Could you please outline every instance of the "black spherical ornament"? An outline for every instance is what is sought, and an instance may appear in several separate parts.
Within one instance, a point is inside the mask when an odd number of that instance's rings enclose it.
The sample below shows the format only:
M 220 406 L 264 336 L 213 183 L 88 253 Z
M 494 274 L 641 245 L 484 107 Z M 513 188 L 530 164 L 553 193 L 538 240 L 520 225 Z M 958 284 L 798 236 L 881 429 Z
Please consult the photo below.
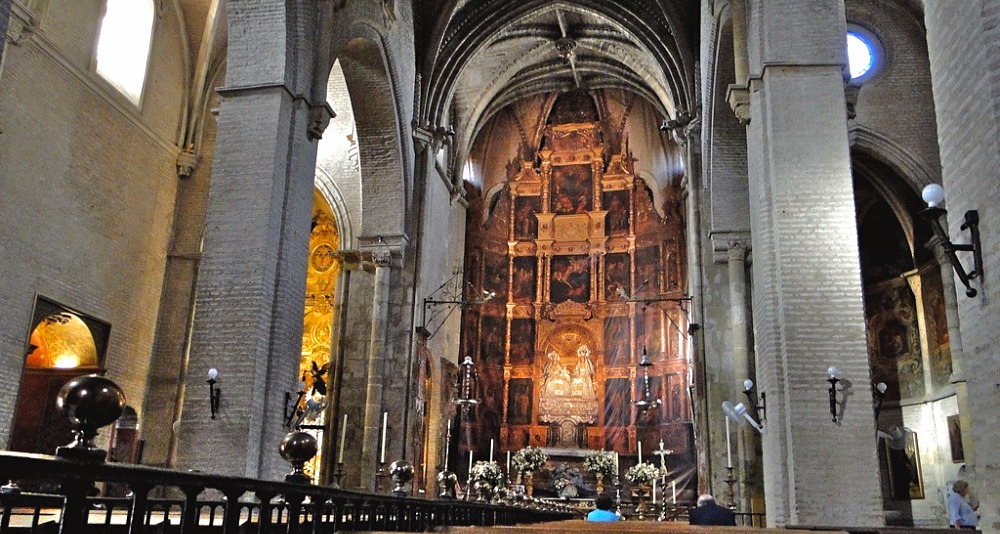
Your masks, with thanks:
M 98 429 L 114 422 L 123 414 L 126 404 L 126 398 L 121 388 L 111 380 L 99 375 L 92 374 L 77 377 L 66 383 L 61 389 L 57 397 L 56 403 L 73 428 L 76 440 L 71 444 L 57 449 L 56 456 L 81 460 L 102 461 L 107 453 L 93 445 L 93 439 L 98 433 Z
M 413 478 L 414 472 L 414 468 L 412 464 L 404 460 L 399 460 L 391 463 L 388 469 L 388 473 L 395 486 L 391 493 L 397 496 L 406 496 L 405 484 Z
M 456 487 L 458 480 L 457 475 L 454 473 L 446 470 L 439 473 L 436 478 L 439 490 L 438 497 L 442 499 L 456 499 Z
M 318 450 L 317 440 L 314 436 L 306 432 L 297 430 L 287 433 L 279 445 L 279 452 L 284 459 L 292 464 L 293 471 L 284 478 L 288 482 L 301 483 L 306 484 L 311 482 L 311 478 L 303 472 L 304 464 L 314 457 Z

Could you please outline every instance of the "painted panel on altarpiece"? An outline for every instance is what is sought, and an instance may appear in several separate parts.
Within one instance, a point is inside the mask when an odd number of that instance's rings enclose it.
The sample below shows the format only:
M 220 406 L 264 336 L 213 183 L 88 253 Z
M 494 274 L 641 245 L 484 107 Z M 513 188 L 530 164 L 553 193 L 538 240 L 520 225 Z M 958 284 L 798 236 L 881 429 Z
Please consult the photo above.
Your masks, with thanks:
M 591 165 L 570 165 L 572 166 L 554 167 L 552 171 L 551 202 L 550 210 L 557 215 L 576 214 L 586 213 L 593 210 L 593 181 Z
M 607 236 L 626 236 L 629 232 L 629 214 L 630 210 L 629 201 L 629 195 L 627 191 L 612 191 L 604 193 L 602 203 L 607 212 L 605 229 Z
M 533 319 L 513 319 L 511 323 L 510 358 L 511 365 L 519 366 L 522 365 L 530 365 L 534 362 L 535 340 L 535 324 Z
M 588 256 L 556 256 L 551 261 L 550 298 L 551 303 L 559 303 L 568 300 L 584 303 L 590 300 L 590 265 Z
M 512 296 L 515 303 L 527 304 L 534 301 L 536 292 L 536 275 L 537 259 L 533 256 L 513 258 L 513 265 Z
M 537 237 L 538 222 L 535 213 L 540 212 L 541 208 L 540 198 L 536 196 L 518 196 L 515 201 L 514 238 L 520 240 L 531 240 Z
M 631 294 L 631 290 L 629 281 L 630 275 L 631 260 L 629 254 L 621 253 L 619 254 L 607 254 L 605 257 L 605 299 L 609 301 L 620 301 L 627 300 Z

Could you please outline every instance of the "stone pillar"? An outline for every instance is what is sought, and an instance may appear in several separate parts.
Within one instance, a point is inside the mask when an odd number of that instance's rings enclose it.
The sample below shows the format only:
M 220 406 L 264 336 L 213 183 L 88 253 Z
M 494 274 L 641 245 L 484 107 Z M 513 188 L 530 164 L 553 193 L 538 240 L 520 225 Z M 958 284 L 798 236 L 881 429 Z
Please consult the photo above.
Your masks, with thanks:
M 730 385 L 728 398 L 735 399 L 743 397 L 742 382 L 750 376 L 749 362 L 747 312 L 747 298 L 745 277 L 746 261 L 746 247 L 737 241 L 728 249 L 728 268 L 732 345 L 731 365 L 734 383 Z M 739 509 L 749 510 L 749 495 L 747 490 L 749 470 L 748 466 L 755 430 L 748 427 L 738 427 L 737 452 L 738 463 L 735 475 L 739 482 L 738 502 L 742 504 Z
M 961 331 L 959 327 L 958 298 L 957 288 L 955 282 L 955 273 L 948 257 L 944 251 L 940 240 L 935 234 L 928 242 L 927 247 L 933 251 L 936 260 L 940 267 L 943 292 L 943 297 L 949 337 L 949 346 L 952 362 L 952 374 L 949 381 L 955 386 L 959 415 L 959 423 L 962 435 L 962 442 L 965 462 L 970 465 L 976 465 L 976 458 L 974 442 L 972 438 L 972 424 L 970 411 L 968 385 L 965 369 L 964 354 Z
M 375 266 L 374 289 L 371 320 L 372 328 L 367 357 L 367 377 L 363 440 L 362 447 L 361 481 L 363 489 L 374 490 L 375 473 L 378 466 L 381 441 L 381 430 L 383 406 L 383 390 L 384 370 L 386 357 L 385 350 L 386 344 L 390 277 L 392 273 L 392 252 L 387 248 L 372 251 L 372 260 Z
M 332 328 L 334 343 L 331 347 L 330 368 L 328 372 L 329 384 L 329 399 L 326 411 L 326 438 L 323 442 L 323 458 L 320 481 L 328 484 L 333 482 L 333 475 L 337 468 L 342 436 L 351 426 L 350 421 L 345 429 L 343 422 L 343 416 L 347 411 L 342 398 L 344 375 L 345 342 L 347 327 L 347 312 L 349 308 L 351 276 L 353 271 L 360 267 L 360 253 L 355 250 L 337 251 L 341 269 L 337 282 L 336 295 L 333 307 L 333 323 Z
M 764 487 L 768 526 L 805 525 L 884 525 L 875 441 L 871 391 L 843 82 L 846 25 L 843 2 L 749 0 L 751 25 L 748 39 L 751 75 L 751 118 L 747 132 L 753 271 L 753 318 L 759 388 L 768 393 L 768 419 L 763 441 Z M 833 364 L 841 370 L 841 389 L 848 388 L 851 395 L 839 394 L 838 422 L 831 421 L 826 369 Z
M 12 0 L 0 0 L 0 58 L 2 58 L 5 42 L 6 44 L 6 33 L 11 11 L 11 6 Z M 2 70 L 0 70 L 0 74 L 2 74 Z
M 283 83 L 220 89 L 221 105 L 218 140 L 204 231 L 204 245 L 197 283 L 194 326 L 188 360 L 176 461 L 176 467 L 248 477 L 279 478 L 289 469 L 276 450 L 283 435 L 283 391 L 294 391 L 300 356 L 308 241 L 310 233 L 316 145 L 307 138 L 308 104 Z M 211 419 L 205 375 L 209 368 L 218 368 L 221 403 L 216 419 Z

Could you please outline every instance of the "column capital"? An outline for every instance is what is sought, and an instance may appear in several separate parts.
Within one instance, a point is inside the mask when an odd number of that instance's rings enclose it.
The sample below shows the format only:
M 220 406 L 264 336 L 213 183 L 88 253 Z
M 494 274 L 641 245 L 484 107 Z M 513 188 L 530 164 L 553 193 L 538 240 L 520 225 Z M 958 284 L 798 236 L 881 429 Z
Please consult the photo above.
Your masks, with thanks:
M 311 104 L 309 108 L 309 119 L 307 133 L 310 140 L 319 140 L 332 119 L 337 115 L 327 101 L 321 103 Z
M 731 108 L 741 125 L 745 126 L 749 125 L 751 116 L 750 89 L 748 85 L 740 84 L 731 84 L 727 86 L 726 99 Z

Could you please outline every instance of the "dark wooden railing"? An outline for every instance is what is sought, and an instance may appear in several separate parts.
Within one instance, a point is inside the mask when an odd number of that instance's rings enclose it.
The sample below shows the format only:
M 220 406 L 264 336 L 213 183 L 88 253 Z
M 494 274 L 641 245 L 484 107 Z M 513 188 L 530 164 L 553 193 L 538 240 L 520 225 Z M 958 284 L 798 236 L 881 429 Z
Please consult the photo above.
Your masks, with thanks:
M 474 502 L 405 498 L 366 494 L 317 486 L 186 472 L 127 464 L 84 463 L 44 455 L 4 452 L 0 454 L 0 478 L 18 482 L 26 491 L 0 494 L 0 534 L 19 532 L 54 532 L 56 522 L 60 533 L 114 532 L 133 533 L 151 532 L 294 533 L 320 533 L 344 531 L 422 531 L 441 526 L 498 526 L 563 520 L 581 517 L 568 509 L 534 504 L 527 506 L 499 505 Z M 119 484 L 127 486 L 131 492 L 128 498 L 103 498 L 94 496 L 98 484 Z M 184 496 L 177 499 L 150 498 L 153 489 Z M 41 493 L 29 493 L 26 489 L 42 486 L 54 489 Z

